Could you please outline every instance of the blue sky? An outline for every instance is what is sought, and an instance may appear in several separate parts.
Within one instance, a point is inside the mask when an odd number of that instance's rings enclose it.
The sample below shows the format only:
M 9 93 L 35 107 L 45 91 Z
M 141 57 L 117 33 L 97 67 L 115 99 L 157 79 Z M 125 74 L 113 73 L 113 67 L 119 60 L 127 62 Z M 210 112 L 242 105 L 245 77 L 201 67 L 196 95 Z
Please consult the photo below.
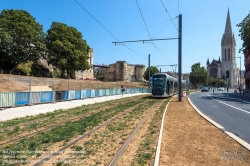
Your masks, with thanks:
M 238 51 L 242 44 L 239 34 L 239 28 L 235 25 L 242 21 L 250 11 L 250 0 L 136 0 L 77 0 L 79 3 L 74 0 L 1 0 L 0 10 L 7 9 L 20 9 L 25 10 L 31 14 L 43 27 L 45 33 L 49 29 L 53 21 L 64 23 L 75 28 L 82 33 L 83 37 L 89 46 L 94 49 L 94 64 L 111 64 L 116 62 L 125 60 L 130 64 L 143 64 L 148 67 L 148 54 L 151 54 L 151 65 L 155 66 L 160 65 L 170 65 L 178 63 L 178 40 L 156 41 L 153 43 L 144 43 L 140 42 L 132 43 L 125 43 L 126 46 L 122 45 L 116 45 L 111 42 L 117 41 L 146 40 L 150 39 L 149 34 L 153 39 L 172 38 L 177 38 L 178 20 L 177 15 L 182 14 L 183 23 L 182 46 L 182 72 L 186 73 L 191 71 L 191 65 L 200 62 L 204 68 L 208 57 L 211 63 L 212 58 L 217 60 L 221 54 L 221 39 L 225 28 L 227 12 L 229 7 L 231 20 L 232 28 L 236 38 L 236 56 L 242 56 L 241 66 L 244 70 L 244 60 L 242 55 Z M 161 71 L 171 71 L 174 69 L 169 66 L 161 67 Z M 92 17 L 79 5 L 80 4 L 94 17 Z M 237 57 L 237 67 L 241 61 Z M 144 19 L 142 19 L 141 12 Z M 145 27 L 144 20 L 147 27 Z M 138 1 L 139 7 L 137 6 Z

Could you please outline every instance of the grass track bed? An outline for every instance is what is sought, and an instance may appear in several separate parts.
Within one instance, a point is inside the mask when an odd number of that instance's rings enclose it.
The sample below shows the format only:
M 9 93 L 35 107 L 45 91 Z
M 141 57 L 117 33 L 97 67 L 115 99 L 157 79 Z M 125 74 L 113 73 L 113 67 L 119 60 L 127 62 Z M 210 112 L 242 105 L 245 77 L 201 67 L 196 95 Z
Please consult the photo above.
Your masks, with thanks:
M 63 141 L 66 144 L 71 138 L 75 136 L 83 133 L 104 121 L 129 108 L 133 106 L 146 100 L 148 99 L 144 97 L 140 98 L 137 97 L 137 99 L 134 99 L 128 103 L 120 104 L 115 107 L 117 108 L 107 109 L 106 110 L 96 113 L 92 114 L 89 116 L 81 119 L 81 120 L 73 122 L 74 123 L 67 123 L 63 126 L 57 127 L 49 131 L 30 138 L 24 139 L 17 143 L 17 144 L 7 146 L 2 150 L 23 151 L 27 150 L 32 151 L 38 151 L 36 150 L 46 151 L 48 147 L 52 145 L 57 142 Z M 35 154 L 24 154 L 28 157 L 23 159 L 25 160 L 30 156 Z M 105 104 L 110 104 L 110 102 L 109 102 Z
M 85 116 L 89 116 L 92 113 L 98 112 L 107 109 L 105 108 L 110 108 L 115 107 L 120 103 L 125 103 L 136 99 L 135 97 L 127 98 L 127 100 L 124 100 L 120 99 L 107 102 L 106 104 L 102 103 L 97 103 L 93 105 L 86 105 L 79 107 L 74 108 L 67 110 L 63 110 L 60 112 L 57 111 L 52 113 L 47 113 L 45 118 L 34 120 L 24 124 L 21 124 L 13 126 L 12 127 L 11 129 L 2 131 L 0 134 L 0 143 L 4 143 L 5 142 L 7 138 L 11 137 L 12 140 L 18 137 L 22 137 L 35 132 L 39 131 L 44 130 L 47 128 L 53 128 L 53 126 L 63 125 L 65 122 L 70 121 L 74 121 Z M 27 118 L 25 119 L 29 120 L 31 119 Z M 53 121 L 53 124 L 51 124 L 51 121 Z M 40 117 L 40 115 L 37 116 Z

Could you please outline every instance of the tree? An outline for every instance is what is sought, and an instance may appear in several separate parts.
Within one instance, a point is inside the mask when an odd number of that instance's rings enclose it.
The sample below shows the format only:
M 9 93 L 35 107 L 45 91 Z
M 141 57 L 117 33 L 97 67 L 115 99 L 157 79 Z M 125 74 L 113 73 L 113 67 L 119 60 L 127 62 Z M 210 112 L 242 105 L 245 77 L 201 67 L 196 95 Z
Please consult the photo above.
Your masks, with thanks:
M 189 78 L 190 78 L 190 82 L 194 85 L 197 86 L 197 84 L 206 84 L 207 82 L 207 74 L 208 76 L 207 72 L 204 67 L 200 67 L 200 63 L 196 63 L 192 65 L 191 68 L 191 72 Z
M 239 35 L 243 41 L 242 48 L 238 51 L 240 52 L 245 50 L 246 49 L 250 49 L 250 12 L 243 20 L 241 23 L 237 24 L 238 27 L 240 27 L 239 34 Z
M 157 67 L 153 66 L 150 66 L 150 76 L 151 78 L 153 74 L 159 73 L 159 69 L 158 71 Z M 149 73 L 149 68 L 147 68 L 143 76 L 145 80 L 149 80 L 149 74 L 148 71 Z
M 36 22 L 34 18 L 27 12 L 23 10 L 3 10 L 0 14 L 0 39 L 1 37 L 0 44 L 0 54 L 2 61 L 0 62 L 6 62 L 11 64 L 13 68 L 11 69 L 14 70 L 19 64 L 23 64 L 33 60 L 35 62 L 46 53 L 46 46 L 44 42 L 45 37 L 45 33 L 43 32 L 42 25 Z
M 87 60 L 89 59 L 88 53 L 90 49 L 85 40 L 82 39 L 82 34 L 75 29 L 74 27 L 70 27 L 65 24 L 56 22 L 53 22 L 50 29 L 48 31 L 47 40 L 46 38 L 47 47 L 49 51 L 48 62 L 57 68 L 61 70 L 62 74 L 61 77 L 64 77 L 65 70 L 67 73 L 67 78 L 70 78 L 70 73 L 75 71 L 76 70 L 83 70 L 88 69 L 90 68 L 89 64 Z

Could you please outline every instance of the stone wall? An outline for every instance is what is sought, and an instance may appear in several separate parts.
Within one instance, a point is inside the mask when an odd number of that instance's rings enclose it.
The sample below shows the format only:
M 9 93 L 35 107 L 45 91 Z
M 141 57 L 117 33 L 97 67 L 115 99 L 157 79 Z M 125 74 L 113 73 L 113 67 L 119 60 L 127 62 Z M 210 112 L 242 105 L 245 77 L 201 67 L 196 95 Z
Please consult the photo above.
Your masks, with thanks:
M 126 80 L 131 81 L 144 81 L 143 75 L 146 69 L 147 68 L 143 65 L 137 65 L 129 64 L 125 61 L 117 61 L 116 63 L 112 64 L 110 64 L 108 68 L 100 68 L 99 71 L 98 75 L 99 79 L 103 79 L 105 81 L 122 81 Z

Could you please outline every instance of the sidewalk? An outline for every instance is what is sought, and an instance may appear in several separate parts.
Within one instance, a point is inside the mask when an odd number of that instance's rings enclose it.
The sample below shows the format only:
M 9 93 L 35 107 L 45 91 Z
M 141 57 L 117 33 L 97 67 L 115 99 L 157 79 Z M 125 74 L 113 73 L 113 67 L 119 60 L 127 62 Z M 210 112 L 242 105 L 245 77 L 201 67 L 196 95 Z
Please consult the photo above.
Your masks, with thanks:
M 67 109 L 75 107 L 84 105 L 91 104 L 113 100 L 123 98 L 148 94 L 146 93 L 136 93 L 132 94 L 124 94 L 123 96 L 119 95 L 109 96 L 102 97 L 90 98 L 79 100 L 73 100 L 61 102 L 54 103 L 42 104 L 31 106 L 24 106 L 12 108 L 8 108 L 3 110 L 0 110 L 0 121 L 10 120 L 11 119 L 15 118 L 24 117 L 27 115 L 36 115 L 41 113 L 52 112 L 59 109 Z

